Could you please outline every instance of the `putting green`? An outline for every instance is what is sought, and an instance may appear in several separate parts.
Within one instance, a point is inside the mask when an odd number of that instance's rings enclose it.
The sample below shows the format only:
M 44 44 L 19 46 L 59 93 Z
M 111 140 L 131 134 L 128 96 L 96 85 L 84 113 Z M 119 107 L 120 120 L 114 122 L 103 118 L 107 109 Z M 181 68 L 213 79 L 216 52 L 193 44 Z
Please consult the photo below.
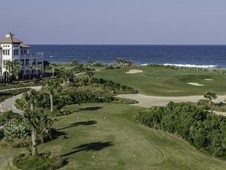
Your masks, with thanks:
M 214 73 L 202 72 L 191 71 L 175 70 L 166 68 L 146 67 L 135 67 L 131 68 L 110 70 L 103 70 L 95 75 L 95 76 L 120 83 L 124 85 L 127 85 L 139 90 L 140 93 L 148 95 L 163 96 L 177 96 L 198 95 L 203 95 L 206 91 L 210 90 L 214 91 L 218 94 L 226 94 L 226 75 Z M 125 73 L 132 69 L 136 69 L 144 71 L 143 72 L 134 74 L 129 74 Z M 201 84 L 204 86 L 198 86 L 187 84 L 191 82 L 194 84 Z M 206 81 L 210 79 L 212 81 Z

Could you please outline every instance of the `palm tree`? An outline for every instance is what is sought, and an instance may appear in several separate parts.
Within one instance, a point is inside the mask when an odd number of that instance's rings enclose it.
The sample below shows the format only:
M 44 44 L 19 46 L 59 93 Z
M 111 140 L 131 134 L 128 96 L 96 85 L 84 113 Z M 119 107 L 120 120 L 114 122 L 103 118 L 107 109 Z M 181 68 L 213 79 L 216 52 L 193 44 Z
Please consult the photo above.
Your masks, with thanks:
M 38 129 L 40 124 L 39 119 L 40 119 L 39 114 L 35 112 L 36 108 L 35 109 L 36 104 L 38 101 L 38 92 L 34 90 L 32 90 L 28 93 L 24 93 L 26 94 L 24 95 L 26 103 L 25 104 L 26 109 L 24 115 L 24 119 L 25 123 L 31 131 L 32 153 L 32 155 L 36 155 L 38 154 L 37 147 L 37 137 Z
M 54 77 L 56 65 L 57 64 L 54 63 L 50 64 L 50 67 L 52 67 L 52 77 Z
M 24 121 L 27 127 L 27 128 L 31 130 L 31 140 L 32 146 L 31 144 L 32 151 L 32 155 L 38 155 L 38 150 L 37 145 L 38 147 L 37 138 L 38 140 L 38 135 L 45 133 L 48 129 L 49 131 L 53 123 L 53 119 L 42 109 L 38 109 L 34 110 L 33 111 L 28 109 L 28 110 L 25 111 L 24 116 Z
M 12 69 L 13 64 L 12 61 L 8 60 L 6 60 L 4 64 L 5 64 L 6 74 L 5 75 L 6 77 L 5 78 L 6 82 L 9 82 Z
M 209 108 L 211 106 L 212 100 L 217 98 L 217 97 L 216 93 L 211 91 L 207 91 L 204 95 L 204 99 L 205 97 L 209 102 Z
M 47 92 L 49 94 L 50 102 L 50 110 L 52 113 L 53 109 L 53 104 L 54 94 L 58 92 L 58 93 L 62 91 L 62 86 L 57 82 L 53 80 L 49 80 L 43 87 L 43 91 Z
M 87 77 L 88 75 L 89 81 L 89 85 L 91 82 L 91 78 L 94 76 L 95 72 L 91 69 L 87 69 L 86 72 Z
M 73 74 L 73 70 L 71 69 L 64 69 L 66 70 L 61 70 L 60 72 L 60 76 L 63 80 L 64 84 L 63 82 L 64 85 L 66 81 L 68 84 L 70 82 L 70 78 L 71 78 Z
M 29 71 L 29 79 L 31 79 L 31 78 L 33 67 L 32 65 L 29 65 L 26 67 Z
M 41 79 L 43 75 L 43 66 L 41 65 L 36 66 L 36 69 L 39 71 Z M 41 72 L 41 73 L 40 72 Z
M 16 79 L 19 83 L 19 71 L 21 70 L 22 66 L 20 62 L 19 61 L 15 61 L 15 63 L 14 61 L 12 67 L 13 65 L 13 76 L 14 74 Z

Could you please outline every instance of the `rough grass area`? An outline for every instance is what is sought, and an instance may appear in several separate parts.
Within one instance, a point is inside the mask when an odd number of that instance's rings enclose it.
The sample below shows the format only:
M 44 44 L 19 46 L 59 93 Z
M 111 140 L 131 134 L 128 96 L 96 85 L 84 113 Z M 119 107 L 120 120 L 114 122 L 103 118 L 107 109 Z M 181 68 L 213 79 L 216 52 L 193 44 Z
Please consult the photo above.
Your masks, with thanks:
M 226 76 L 223 74 L 204 72 L 200 72 L 189 70 L 185 71 L 181 70 L 176 70 L 168 68 L 160 67 L 144 67 L 139 66 L 135 67 L 123 69 L 103 70 L 101 72 L 97 72 L 95 76 L 105 79 L 120 83 L 137 89 L 140 93 L 148 95 L 165 96 L 175 96 L 198 95 L 202 95 L 209 90 L 214 91 L 218 94 L 225 94 L 226 90 Z M 129 74 L 125 73 L 132 69 L 138 69 L 144 72 L 137 74 Z M 201 87 L 199 86 L 193 86 L 186 83 L 193 82 L 205 85 Z M 211 81 L 207 81 L 207 79 L 211 79 Z
M 23 153 L 17 156 L 13 159 L 13 165 L 18 168 L 24 170 L 55 170 L 60 168 L 66 164 L 66 161 L 59 157 L 53 156 L 51 157 L 49 153 L 42 154 L 39 156 L 33 156 Z
M 70 169 L 95 170 L 123 170 L 127 169 L 130 170 L 165 169 L 217 169 L 226 169 L 226 162 L 210 156 L 197 150 L 188 143 L 173 135 L 171 135 L 160 130 L 151 129 L 142 125 L 137 122 L 135 117 L 139 111 L 144 110 L 141 108 L 132 106 L 117 104 L 84 104 L 80 105 L 71 105 L 64 108 L 66 110 L 70 110 L 73 114 L 65 116 L 57 117 L 54 127 L 59 131 L 58 138 L 38 147 L 43 153 L 53 149 L 54 154 L 59 155 L 68 160 L 68 163 L 62 170 Z

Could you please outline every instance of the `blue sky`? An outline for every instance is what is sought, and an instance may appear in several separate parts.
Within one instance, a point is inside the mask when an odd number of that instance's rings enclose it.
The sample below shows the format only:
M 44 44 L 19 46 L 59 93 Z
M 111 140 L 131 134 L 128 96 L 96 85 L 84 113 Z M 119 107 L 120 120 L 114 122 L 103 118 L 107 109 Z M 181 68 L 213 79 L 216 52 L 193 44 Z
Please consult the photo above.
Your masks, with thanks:
M 31 0 L 22 0 L 18 1 L 12 0 L 0 0 L 0 14 L 1 18 L 0 29 L 1 39 L 4 33 L 10 31 L 16 34 L 17 37 L 30 44 L 226 44 L 226 0 L 39 0 L 35 1 Z

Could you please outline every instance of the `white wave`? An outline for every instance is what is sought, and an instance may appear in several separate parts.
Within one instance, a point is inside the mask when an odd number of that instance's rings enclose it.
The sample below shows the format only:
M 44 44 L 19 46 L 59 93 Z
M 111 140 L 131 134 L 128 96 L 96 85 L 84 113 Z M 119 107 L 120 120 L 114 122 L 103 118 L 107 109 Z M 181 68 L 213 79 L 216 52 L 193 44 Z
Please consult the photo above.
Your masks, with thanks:
M 149 64 L 145 63 L 143 64 L 140 65 L 142 66 L 147 66 Z
M 171 64 L 167 63 L 162 65 L 166 66 L 170 66 L 185 67 L 200 68 L 216 68 L 219 66 L 217 65 L 201 65 L 187 64 Z

